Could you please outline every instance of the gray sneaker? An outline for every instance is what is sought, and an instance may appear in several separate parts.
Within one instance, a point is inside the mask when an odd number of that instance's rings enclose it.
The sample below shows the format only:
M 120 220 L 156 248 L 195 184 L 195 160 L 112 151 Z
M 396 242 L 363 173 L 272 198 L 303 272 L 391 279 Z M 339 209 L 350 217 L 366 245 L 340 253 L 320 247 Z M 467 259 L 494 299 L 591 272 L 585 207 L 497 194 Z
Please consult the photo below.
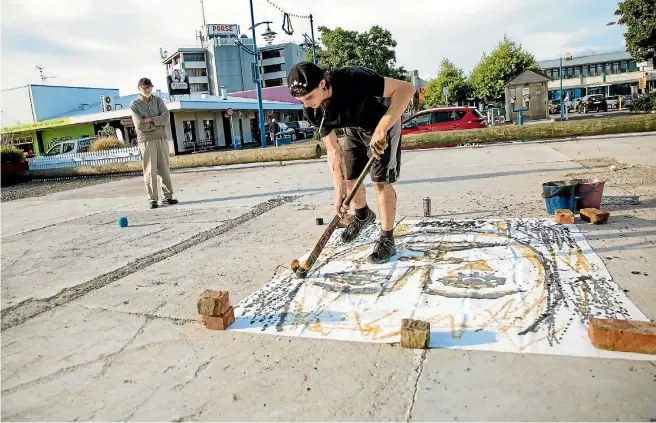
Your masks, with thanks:
M 392 239 L 381 237 L 377 242 L 372 253 L 368 259 L 369 262 L 375 264 L 379 264 L 387 262 L 392 257 L 396 254 L 397 250 L 396 249 L 394 240 Z
M 362 229 L 374 223 L 376 219 L 375 213 L 369 208 L 367 215 L 364 219 L 360 219 L 355 215 L 353 221 L 348 224 L 341 236 L 341 240 L 346 243 L 351 242 L 357 238 L 360 233 Z

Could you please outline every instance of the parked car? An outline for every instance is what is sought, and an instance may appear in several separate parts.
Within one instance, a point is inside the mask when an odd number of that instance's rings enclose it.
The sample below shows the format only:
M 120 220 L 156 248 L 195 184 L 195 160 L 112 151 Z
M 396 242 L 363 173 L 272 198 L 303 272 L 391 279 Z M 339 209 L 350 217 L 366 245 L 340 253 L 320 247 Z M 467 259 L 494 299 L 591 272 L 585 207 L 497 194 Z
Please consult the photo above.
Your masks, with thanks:
M 50 145 L 48 149 L 45 154 L 45 156 L 53 156 L 61 154 L 70 153 L 77 153 L 84 152 L 88 151 L 91 144 L 97 137 L 88 137 L 72 140 L 68 140 L 60 142 Z
M 297 122 L 290 122 L 284 123 L 285 126 L 293 131 L 294 136 L 292 136 L 292 141 L 305 139 L 310 138 L 314 135 L 314 129 L 308 122 L 302 121 Z
M 618 107 L 618 100 L 620 96 L 616 95 L 612 96 L 609 96 L 605 97 L 606 102 L 608 107 L 608 109 L 617 109 Z
M 486 128 L 485 117 L 475 108 L 462 106 L 460 107 L 445 107 L 426 110 L 416 113 L 403 122 L 402 135 L 430 132 Z
M 558 99 L 559 100 L 554 99 L 549 101 L 549 105 L 548 106 L 550 115 L 551 114 L 555 114 L 560 113 L 560 100 Z
M 314 137 L 314 136 L 316 129 L 314 125 L 313 125 L 308 121 L 298 121 L 299 125 L 301 129 L 305 134 L 305 138 L 310 138 Z
M 593 94 L 586 96 L 582 97 L 580 102 L 577 106 L 577 113 L 586 113 L 592 110 L 599 112 L 600 111 L 608 112 L 608 105 L 603 95 L 599 94 Z
M 632 96 L 628 95 L 622 95 L 622 108 L 624 108 L 632 105 L 633 101 L 633 100 Z
M 286 123 L 278 122 L 279 127 L 280 129 L 277 135 L 278 138 L 281 137 L 289 136 L 292 141 L 296 141 L 297 137 L 295 130 Z M 269 128 L 270 128 L 270 124 L 266 124 L 265 126 L 266 144 L 273 144 L 273 141 L 271 139 Z
M 628 107 L 628 106 L 632 104 L 632 100 L 631 96 L 625 95 L 612 95 L 614 96 L 610 96 L 606 97 L 607 104 L 609 109 L 615 109 L 619 108 L 619 100 L 621 97 L 622 101 L 622 108 L 624 109 Z

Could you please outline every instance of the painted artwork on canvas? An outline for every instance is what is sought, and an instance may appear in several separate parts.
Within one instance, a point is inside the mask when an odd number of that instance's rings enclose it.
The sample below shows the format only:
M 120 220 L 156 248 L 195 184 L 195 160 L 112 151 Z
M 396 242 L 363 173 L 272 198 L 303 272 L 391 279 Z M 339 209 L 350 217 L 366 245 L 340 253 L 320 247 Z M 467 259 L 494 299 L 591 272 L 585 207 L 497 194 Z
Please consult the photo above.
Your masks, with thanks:
M 264 333 L 268 334 L 369 342 L 399 343 L 402 318 L 411 318 L 429 321 L 431 326 L 430 348 L 460 348 L 480 350 L 648 359 L 648 356 L 596 350 L 587 338 L 587 322 L 590 317 L 647 320 L 613 280 L 601 261 L 575 226 L 559 226 L 550 221 L 534 219 L 496 220 L 449 220 L 425 219 L 398 223 L 395 229 L 397 254 L 390 262 L 378 265 L 370 264 L 366 260 L 378 235 L 376 227 L 368 228 L 354 243 L 344 244 L 339 241 L 339 230 L 334 234 L 306 279 L 298 279 L 288 270 L 242 301 L 235 308 L 237 319 L 229 330 Z

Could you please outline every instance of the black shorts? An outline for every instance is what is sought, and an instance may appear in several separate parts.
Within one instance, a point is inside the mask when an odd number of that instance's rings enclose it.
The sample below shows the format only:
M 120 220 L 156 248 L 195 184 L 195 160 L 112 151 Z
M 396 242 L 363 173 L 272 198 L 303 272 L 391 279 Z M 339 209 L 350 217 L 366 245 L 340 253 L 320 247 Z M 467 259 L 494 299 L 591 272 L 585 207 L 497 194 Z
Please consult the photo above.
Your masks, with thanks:
M 402 124 L 400 119 L 388 132 L 388 145 L 380 159 L 373 163 L 370 172 L 370 177 L 374 183 L 387 184 L 391 184 L 397 181 L 400 175 L 401 161 L 401 132 Z M 343 147 L 347 180 L 354 180 L 358 178 L 364 169 L 371 155 L 371 151 L 369 147 L 371 136 L 361 130 L 353 128 L 345 128 L 345 141 Z

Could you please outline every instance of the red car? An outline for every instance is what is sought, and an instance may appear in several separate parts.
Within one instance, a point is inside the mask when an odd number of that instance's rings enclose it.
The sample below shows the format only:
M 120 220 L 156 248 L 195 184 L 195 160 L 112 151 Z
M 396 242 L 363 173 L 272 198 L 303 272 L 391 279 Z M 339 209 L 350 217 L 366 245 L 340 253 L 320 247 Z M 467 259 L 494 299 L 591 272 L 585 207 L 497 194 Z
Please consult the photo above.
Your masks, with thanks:
M 476 108 L 463 106 L 458 107 L 444 107 L 421 111 L 410 117 L 403 122 L 402 135 L 441 131 L 472 129 L 486 128 L 485 118 Z

